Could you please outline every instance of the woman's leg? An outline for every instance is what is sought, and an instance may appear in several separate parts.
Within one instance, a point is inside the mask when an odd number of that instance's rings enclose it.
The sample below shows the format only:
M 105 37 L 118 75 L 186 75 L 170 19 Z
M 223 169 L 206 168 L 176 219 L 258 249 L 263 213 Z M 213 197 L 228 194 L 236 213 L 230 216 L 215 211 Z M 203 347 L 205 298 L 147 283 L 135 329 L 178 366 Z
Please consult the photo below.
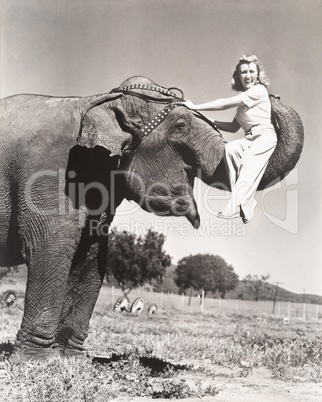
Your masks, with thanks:
M 256 203 L 254 196 L 263 175 L 266 169 L 269 159 L 273 152 L 276 146 L 277 140 L 275 132 L 272 130 L 265 130 L 265 132 L 254 140 L 250 141 L 251 145 L 248 150 L 244 155 L 239 171 L 238 178 L 235 185 L 236 190 L 237 204 L 241 206 L 242 214 L 246 221 L 249 221 L 253 216 L 253 214 Z
M 238 179 L 240 170 L 244 156 L 247 152 L 252 143 L 252 142 L 243 138 L 243 139 L 232 141 L 226 144 L 225 151 L 225 161 L 229 177 L 231 189 L 231 199 L 221 213 L 225 216 L 232 216 L 239 212 L 239 203 L 237 198 L 238 188 L 236 187 L 236 183 Z

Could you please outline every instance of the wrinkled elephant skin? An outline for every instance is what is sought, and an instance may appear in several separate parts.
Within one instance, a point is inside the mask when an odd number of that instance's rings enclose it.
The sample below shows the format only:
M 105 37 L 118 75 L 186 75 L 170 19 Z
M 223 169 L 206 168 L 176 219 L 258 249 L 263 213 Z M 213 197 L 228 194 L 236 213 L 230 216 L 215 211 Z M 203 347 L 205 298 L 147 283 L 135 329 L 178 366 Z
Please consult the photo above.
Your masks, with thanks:
M 15 353 L 28 359 L 51 353 L 53 349 L 65 351 L 81 351 L 88 331 L 89 321 L 95 305 L 104 276 L 107 251 L 107 233 L 99 228 L 108 226 L 113 219 L 116 208 L 125 197 L 136 200 L 146 210 L 163 215 L 185 215 L 196 228 L 199 224 L 199 218 L 192 192 L 193 183 L 198 167 L 210 177 L 222 157 L 224 146 L 221 136 L 208 124 L 183 107 L 177 106 L 149 137 L 140 139 L 138 129 L 151 121 L 152 116 L 165 106 L 118 93 L 112 93 L 83 98 L 65 98 L 31 95 L 16 95 L 0 101 L 0 171 L 3 190 L 0 197 L 0 263 L 7 266 L 24 263 L 29 266 L 24 315 L 15 345 Z M 206 142 L 214 153 L 207 158 L 201 158 L 202 147 Z M 86 261 L 89 249 L 92 256 L 96 254 L 96 263 Z M 135 81 L 151 82 L 136 76 Z
M 147 211 L 163 216 L 185 216 L 196 229 L 199 225 L 199 216 L 193 194 L 194 179 L 198 177 L 208 184 L 227 189 L 227 177 L 222 161 L 225 143 L 220 134 L 199 115 L 178 104 L 147 133 L 143 134 L 146 127 L 151 127 L 151 120 L 162 114 L 167 103 L 164 94 L 139 87 L 136 92 L 158 98 L 157 101 L 120 92 L 81 98 L 64 98 L 35 95 L 18 95 L 0 100 L 0 180 L 3 187 L 0 197 L 0 264 L 6 266 L 24 263 L 28 266 L 28 277 L 24 315 L 15 345 L 15 354 L 25 358 L 45 356 L 55 350 L 65 353 L 81 351 L 88 332 L 89 323 L 105 274 L 107 250 L 107 228 L 112 221 L 117 207 L 124 198 L 135 201 Z M 144 77 L 132 77 L 120 86 L 155 84 Z M 269 182 L 281 176 L 279 171 L 269 175 Z M 88 260 L 88 251 L 94 259 Z

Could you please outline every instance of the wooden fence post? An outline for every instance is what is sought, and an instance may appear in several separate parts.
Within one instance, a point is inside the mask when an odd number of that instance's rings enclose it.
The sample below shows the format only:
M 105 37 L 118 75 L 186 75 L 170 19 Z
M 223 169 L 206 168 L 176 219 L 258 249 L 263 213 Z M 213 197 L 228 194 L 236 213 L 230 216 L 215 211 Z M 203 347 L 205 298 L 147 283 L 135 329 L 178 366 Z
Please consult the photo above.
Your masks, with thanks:
M 202 290 L 201 295 L 201 312 L 203 315 L 204 311 L 204 294 L 205 294 L 204 290 Z

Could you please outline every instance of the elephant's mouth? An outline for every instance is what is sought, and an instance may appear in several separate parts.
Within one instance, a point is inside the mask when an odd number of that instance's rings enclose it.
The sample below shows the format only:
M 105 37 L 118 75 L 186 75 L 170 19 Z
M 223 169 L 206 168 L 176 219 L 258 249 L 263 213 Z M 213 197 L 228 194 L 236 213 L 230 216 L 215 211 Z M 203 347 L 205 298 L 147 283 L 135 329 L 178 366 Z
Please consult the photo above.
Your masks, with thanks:
M 159 216 L 185 216 L 196 230 L 200 225 L 200 217 L 197 208 L 196 202 L 192 194 L 192 190 L 189 186 L 181 185 L 168 187 L 163 185 L 155 185 L 150 193 L 145 194 L 140 206 L 145 210 L 149 212 L 152 212 Z

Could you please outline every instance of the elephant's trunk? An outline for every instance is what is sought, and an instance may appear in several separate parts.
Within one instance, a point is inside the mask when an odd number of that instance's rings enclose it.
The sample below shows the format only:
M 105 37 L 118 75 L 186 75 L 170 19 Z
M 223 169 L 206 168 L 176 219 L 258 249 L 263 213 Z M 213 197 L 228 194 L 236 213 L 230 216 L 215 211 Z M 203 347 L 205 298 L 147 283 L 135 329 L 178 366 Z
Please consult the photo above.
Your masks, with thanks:
M 205 184 L 225 190 L 230 190 L 229 180 L 224 160 L 224 153 L 226 142 L 223 138 L 214 131 L 212 135 L 207 137 L 204 141 L 202 146 L 201 153 L 199 160 L 199 168 L 197 172 L 197 177 L 201 179 Z
M 278 142 L 274 152 L 271 157 L 264 175 L 259 186 L 259 190 L 269 187 L 277 181 L 282 180 L 295 166 L 298 161 L 303 148 L 304 138 L 304 130 L 302 122 L 297 112 L 293 109 L 280 102 L 279 98 L 272 95 L 270 95 L 272 110 L 272 121 L 278 138 Z
M 194 160 L 193 169 L 197 177 L 207 184 L 211 184 L 216 170 L 217 170 L 218 166 L 223 159 L 225 146 L 226 142 L 218 132 L 214 130 L 210 130 L 208 125 L 203 132 L 199 132 L 197 136 L 192 137 L 185 139 L 186 143 L 185 145 L 194 155 L 188 159 L 190 160 Z

